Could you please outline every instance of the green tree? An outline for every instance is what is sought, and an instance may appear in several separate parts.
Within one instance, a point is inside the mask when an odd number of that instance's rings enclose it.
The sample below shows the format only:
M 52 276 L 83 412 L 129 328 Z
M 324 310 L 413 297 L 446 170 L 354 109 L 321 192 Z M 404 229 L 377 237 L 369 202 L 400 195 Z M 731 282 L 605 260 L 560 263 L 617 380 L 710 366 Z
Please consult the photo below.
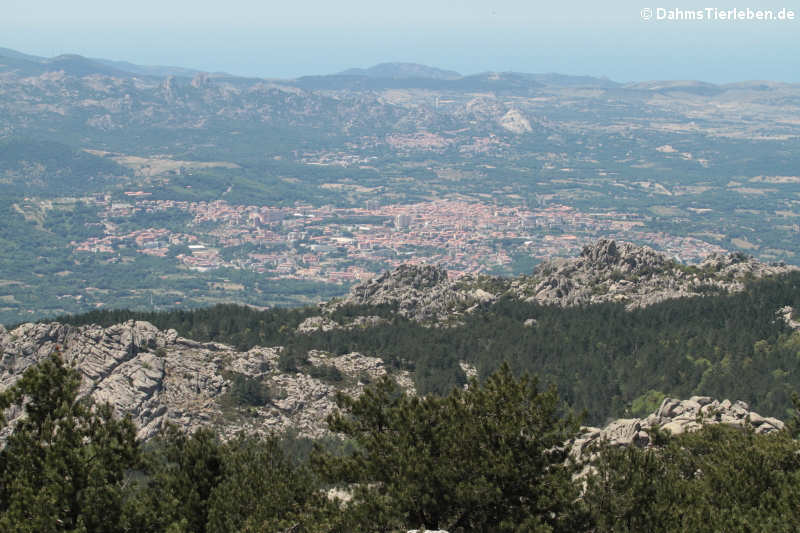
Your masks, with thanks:
M 149 445 L 144 457 L 146 479 L 132 496 L 126 511 L 126 523 L 129 531 L 142 532 L 158 531 L 203 533 L 207 531 L 209 497 L 222 478 L 223 464 L 223 454 L 222 445 L 215 433 L 209 429 L 199 429 L 189 436 L 174 427 L 168 427 L 162 435 Z
M 126 472 L 137 464 L 139 452 L 134 425 L 128 418 L 120 419 L 114 417 L 112 408 L 107 404 L 95 404 L 90 397 L 79 398 L 80 374 L 64 364 L 57 353 L 25 371 L 19 381 L 0 394 L 0 411 L 15 406 L 25 410 L 25 416 L 17 421 L 0 455 L 0 530 L 11 532 L 119 532 L 124 498 L 124 483 Z M 1 427 L 8 429 L 4 419 Z
M 223 533 L 282 531 L 288 529 L 296 532 L 309 530 L 309 522 L 317 512 L 324 510 L 328 503 L 318 489 L 308 468 L 298 466 L 289 461 L 281 449 L 277 437 L 260 438 L 239 436 L 224 445 L 222 478 L 211 492 L 208 502 L 208 531 Z
M 752 431 L 718 425 L 709 425 L 696 432 L 669 438 L 663 448 L 646 449 L 609 447 L 601 450 L 594 464 L 595 473 L 588 478 L 584 500 L 589 507 L 594 524 L 593 530 L 599 532 L 674 532 L 797 531 L 800 525 L 800 445 L 785 432 L 760 436 Z
M 352 439 L 358 447 L 353 455 L 338 457 L 318 451 L 313 460 L 329 480 L 335 483 L 349 483 L 354 496 L 342 518 L 349 521 L 343 529 L 379 531 L 390 531 L 413 526 L 452 531 L 575 531 L 581 523 L 576 489 L 571 480 L 572 468 L 565 462 L 567 453 L 563 444 L 578 429 L 575 419 L 558 416 L 558 399 L 554 388 L 541 392 L 534 378 L 514 378 L 505 364 L 482 385 L 473 379 L 467 389 L 455 389 L 446 397 L 415 397 L 401 392 L 393 381 L 386 377 L 370 387 L 356 400 L 340 394 L 336 399 L 340 411 L 329 418 L 330 429 Z
M 656 532 L 674 531 L 676 525 L 673 521 L 681 507 L 691 505 L 683 479 L 672 465 L 666 463 L 662 454 L 657 450 L 644 450 L 634 447 L 605 447 L 594 464 L 595 474 L 589 477 L 584 500 L 591 510 L 596 532 L 632 533 L 641 531 Z

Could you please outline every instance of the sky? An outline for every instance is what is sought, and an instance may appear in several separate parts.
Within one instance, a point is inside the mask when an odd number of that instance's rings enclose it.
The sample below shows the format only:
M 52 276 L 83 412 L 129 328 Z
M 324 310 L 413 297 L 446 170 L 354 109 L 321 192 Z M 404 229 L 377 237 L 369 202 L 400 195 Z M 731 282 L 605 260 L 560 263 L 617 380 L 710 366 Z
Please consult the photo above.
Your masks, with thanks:
M 617 81 L 692 79 L 719 83 L 749 80 L 800 82 L 800 2 L 786 0 L 719 5 L 701 0 L 621 0 L 612 4 L 590 0 L 565 0 L 544 5 L 534 0 L 404 0 L 396 3 L 377 0 L 298 0 L 277 2 L 269 0 L 140 0 L 126 3 L 106 0 L 4 0 L 0 22 L 0 46 L 47 57 L 68 53 L 154 65 L 180 66 L 209 71 L 270 78 L 290 78 L 304 75 L 325 74 L 392 61 L 416 62 L 469 74 L 488 71 L 547 72 L 608 77 Z M 728 20 L 718 13 L 735 7 L 745 13 L 769 10 L 775 19 L 783 14 L 783 20 Z M 703 20 L 686 20 L 686 12 L 703 12 Z M 795 20 L 787 20 L 791 10 Z

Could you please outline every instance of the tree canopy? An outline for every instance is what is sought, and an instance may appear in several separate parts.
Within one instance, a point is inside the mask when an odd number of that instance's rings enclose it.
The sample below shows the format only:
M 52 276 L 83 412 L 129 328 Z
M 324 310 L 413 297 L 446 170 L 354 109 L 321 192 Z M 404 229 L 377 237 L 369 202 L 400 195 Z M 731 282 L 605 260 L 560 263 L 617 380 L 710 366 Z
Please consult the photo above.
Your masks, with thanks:
M 577 496 L 563 443 L 577 431 L 576 420 L 558 415 L 558 398 L 554 388 L 540 390 L 536 378 L 515 378 L 507 366 L 503 366 L 482 385 L 473 379 L 466 389 L 455 389 L 446 397 L 429 396 L 421 398 L 404 393 L 388 378 L 384 378 L 356 399 L 341 395 L 336 399 L 341 411 L 329 418 L 330 429 L 354 441 L 356 448 L 354 454 L 343 457 L 318 452 L 315 459 L 331 483 L 349 483 L 353 493 L 347 518 L 376 531 L 390 531 L 406 526 L 453 531 L 573 531 L 580 521 L 569 504 Z
M 130 420 L 116 418 L 108 404 L 95 404 L 90 397 L 79 398 L 80 374 L 65 364 L 57 353 L 26 371 L 19 381 L 0 394 L 0 409 L 23 408 L 27 416 L 17 421 L 0 454 L 0 530 L 12 532 L 96 532 L 123 531 L 117 526 L 123 511 L 126 472 L 138 463 L 139 450 L 134 426 Z

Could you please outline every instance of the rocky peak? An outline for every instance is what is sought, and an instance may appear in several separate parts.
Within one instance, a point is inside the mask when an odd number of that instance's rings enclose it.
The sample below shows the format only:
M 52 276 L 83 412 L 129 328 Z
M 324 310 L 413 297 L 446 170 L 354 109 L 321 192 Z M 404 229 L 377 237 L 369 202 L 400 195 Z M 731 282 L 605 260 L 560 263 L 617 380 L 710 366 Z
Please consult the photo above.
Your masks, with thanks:
M 572 259 L 558 259 L 541 263 L 531 276 L 521 278 L 512 283 L 512 294 L 527 301 L 566 306 L 610 302 L 624 302 L 630 308 L 642 307 L 673 298 L 698 296 L 710 292 L 734 292 L 744 290 L 746 280 L 784 273 L 798 268 L 781 264 L 765 264 L 741 253 L 711 255 L 698 265 L 684 265 L 648 247 L 602 239 L 584 247 L 579 257 Z
M 580 257 L 596 263 L 604 263 L 615 262 L 619 255 L 616 245 L 616 241 L 610 240 L 602 239 L 593 244 L 585 245 L 582 250 Z
M 593 269 L 599 272 L 611 268 L 616 268 L 624 272 L 632 272 L 662 267 L 667 260 L 664 254 L 659 253 L 646 246 L 637 246 L 631 243 L 624 243 L 618 244 L 613 240 L 601 239 L 594 243 L 585 246 L 582 251 L 577 265 L 585 269 Z
M 570 306 L 609 302 L 622 302 L 630 309 L 651 305 L 668 299 L 700 296 L 707 293 L 744 291 L 746 281 L 784 273 L 798 268 L 781 264 L 766 264 L 740 253 L 711 255 L 698 265 L 684 265 L 662 253 L 645 246 L 605 239 L 601 239 L 584 247 L 579 256 L 571 259 L 558 258 L 541 263 L 531 275 L 509 280 L 487 276 L 465 276 L 457 280 L 449 280 L 445 269 L 435 266 L 403 265 L 372 280 L 354 287 L 345 299 L 322 307 L 329 311 L 343 304 L 394 305 L 401 316 L 421 321 L 451 323 L 460 314 L 490 303 L 503 296 L 550 305 Z
M 329 311 L 346 304 L 388 305 L 395 306 L 399 315 L 423 322 L 450 323 L 456 322 L 461 314 L 477 309 L 479 306 L 493 302 L 499 294 L 498 290 L 487 291 L 480 287 L 486 282 L 493 283 L 498 287 L 507 288 L 508 282 L 498 278 L 466 276 L 458 280 L 450 280 L 446 270 L 440 266 L 424 265 L 402 265 L 392 271 L 352 288 L 349 294 L 345 299 L 323 306 L 324 311 Z
M 369 295 L 381 292 L 400 291 L 405 289 L 419 291 L 434 288 L 438 285 L 448 280 L 447 272 L 444 268 L 434 265 L 418 265 L 402 264 L 393 271 L 389 271 L 377 278 L 356 287 L 350 293 L 354 295 Z

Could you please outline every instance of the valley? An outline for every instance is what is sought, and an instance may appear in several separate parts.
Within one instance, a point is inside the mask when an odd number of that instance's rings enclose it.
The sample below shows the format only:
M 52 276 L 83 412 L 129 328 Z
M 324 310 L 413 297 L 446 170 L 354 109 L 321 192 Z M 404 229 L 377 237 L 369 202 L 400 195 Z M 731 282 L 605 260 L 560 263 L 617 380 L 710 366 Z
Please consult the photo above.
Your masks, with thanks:
M 0 322 L 8 324 L 100 308 L 164 309 L 234 302 L 262 307 L 305 304 L 346 293 L 349 287 L 405 262 L 443 265 L 455 277 L 467 274 L 524 275 L 545 258 L 574 255 L 586 244 L 603 237 L 649 245 L 691 265 L 712 252 L 742 251 L 766 261 L 798 262 L 798 136 L 800 89 L 787 83 L 704 84 L 695 82 L 618 83 L 600 78 L 497 73 L 462 76 L 390 64 L 348 75 L 311 76 L 290 80 L 262 80 L 180 71 L 169 74 L 134 69 L 128 71 L 77 56 L 55 60 L 11 56 L 0 62 L 0 191 L 3 297 L 0 301 Z

